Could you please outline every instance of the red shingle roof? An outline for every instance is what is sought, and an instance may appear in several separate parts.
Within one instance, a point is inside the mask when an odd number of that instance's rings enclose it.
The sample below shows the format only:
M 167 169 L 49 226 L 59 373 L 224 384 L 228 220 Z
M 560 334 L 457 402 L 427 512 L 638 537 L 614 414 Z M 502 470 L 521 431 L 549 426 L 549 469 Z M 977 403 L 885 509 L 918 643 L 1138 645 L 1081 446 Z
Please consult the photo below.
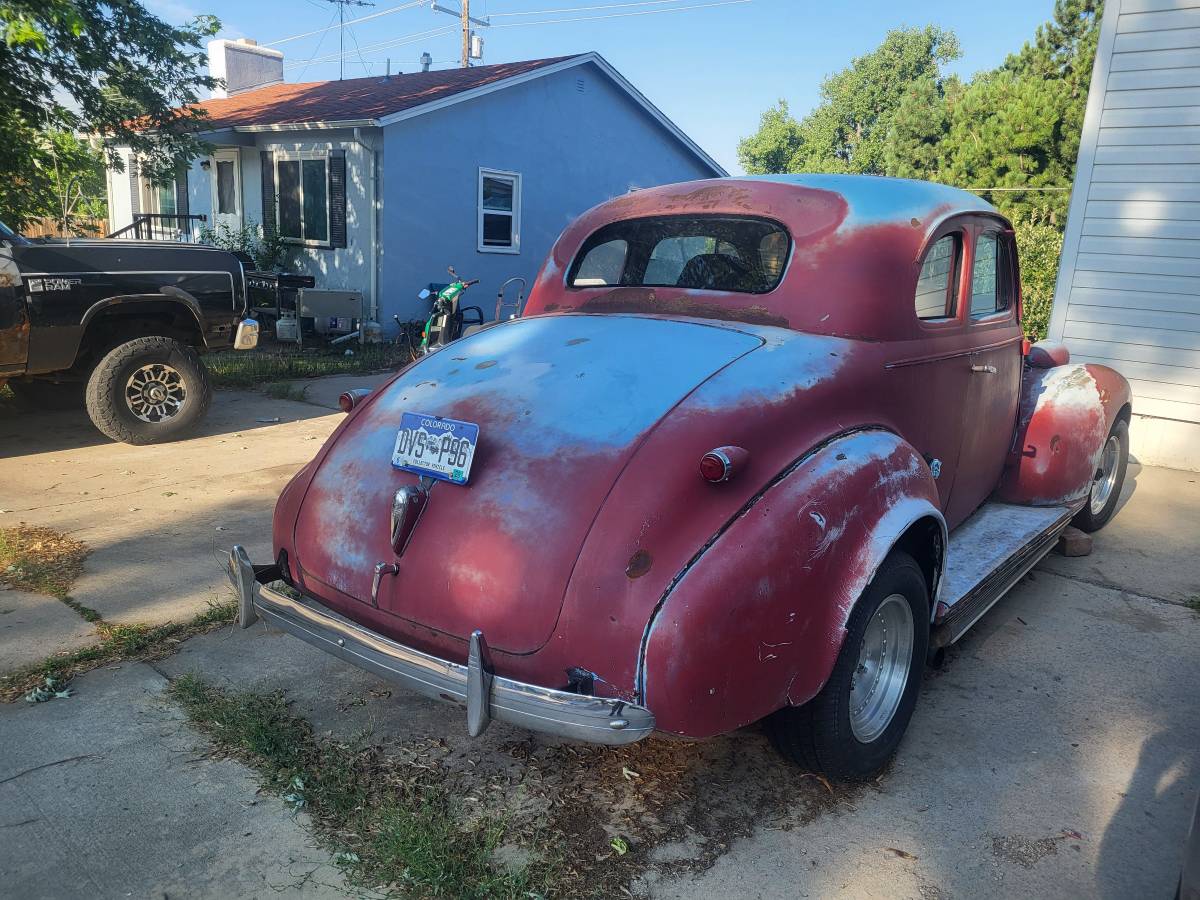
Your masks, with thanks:
M 196 105 L 208 111 L 211 129 L 239 126 L 324 122 L 377 118 L 432 102 L 560 62 L 572 57 L 560 57 L 458 69 L 394 75 L 386 80 L 380 76 L 332 81 L 281 84 L 250 91 L 225 99 L 208 100 Z

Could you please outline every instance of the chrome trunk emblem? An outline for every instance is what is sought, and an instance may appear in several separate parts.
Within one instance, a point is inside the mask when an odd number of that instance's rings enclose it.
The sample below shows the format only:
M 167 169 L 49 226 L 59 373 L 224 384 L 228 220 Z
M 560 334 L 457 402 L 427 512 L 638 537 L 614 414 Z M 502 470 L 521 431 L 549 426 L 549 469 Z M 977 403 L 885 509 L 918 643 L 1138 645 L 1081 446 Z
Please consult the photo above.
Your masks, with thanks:
M 397 490 L 392 501 L 390 525 L 390 540 L 392 548 L 398 557 L 402 556 L 413 533 L 416 525 L 428 501 L 429 491 L 422 485 L 407 485 Z

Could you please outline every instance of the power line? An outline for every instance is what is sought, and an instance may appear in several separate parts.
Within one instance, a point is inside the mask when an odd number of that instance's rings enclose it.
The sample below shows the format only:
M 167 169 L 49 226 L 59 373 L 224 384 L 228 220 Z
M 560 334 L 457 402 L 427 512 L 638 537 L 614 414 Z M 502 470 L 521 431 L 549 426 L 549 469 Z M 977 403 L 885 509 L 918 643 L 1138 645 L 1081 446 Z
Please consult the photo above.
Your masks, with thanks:
M 343 28 L 355 24 L 423 5 L 429 0 L 411 0 L 408 2 L 371 14 L 348 20 L 336 25 L 332 24 L 326 27 L 286 37 L 263 45 L 269 47 L 276 46 L 303 38 L 325 33 L 334 28 Z
M 328 29 L 326 29 L 318 42 L 314 53 L 318 53 L 323 43 L 325 38 L 328 34 Z M 308 62 L 311 62 L 311 60 L 307 62 L 301 61 L 304 64 L 299 77 L 302 78 L 308 67 Z M 330 19 L 331 24 L 336 17 L 336 13 L 333 18 Z M 294 68 L 297 66 L 293 66 L 290 68 Z
M 438 36 L 457 30 L 457 26 L 444 26 L 427 31 L 414 33 L 361 47 L 362 52 L 367 53 L 415 42 L 424 38 Z M 331 61 L 338 58 L 338 54 L 328 54 L 324 56 L 315 56 L 305 60 L 299 60 L 289 65 L 285 65 L 285 70 L 292 69 L 311 64 Z
M 492 25 L 493 28 L 503 28 L 520 27 L 550 24 L 563 24 L 580 22 L 678 12 L 749 3 L 754 0 L 719 0 L 719 2 L 713 2 L 683 7 L 674 7 L 662 9 L 569 18 L 540 20 L 529 22 L 500 23 Z
M 500 13 L 492 14 L 489 18 L 523 17 L 544 14 L 550 14 L 571 13 L 621 8 L 657 5 L 684 2 L 684 0 L 639 0 L 639 2 L 632 2 L 590 6 L 553 9 L 543 9 L 515 12 Z

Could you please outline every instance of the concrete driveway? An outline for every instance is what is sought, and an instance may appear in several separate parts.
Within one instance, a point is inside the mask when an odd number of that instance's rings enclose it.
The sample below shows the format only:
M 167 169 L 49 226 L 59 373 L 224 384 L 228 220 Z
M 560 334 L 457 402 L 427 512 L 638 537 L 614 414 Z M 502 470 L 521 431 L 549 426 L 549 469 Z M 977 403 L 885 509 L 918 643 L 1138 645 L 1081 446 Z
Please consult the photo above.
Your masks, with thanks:
M 655 897 L 1166 897 L 1174 890 L 1188 815 L 1200 785 L 1200 617 L 1179 602 L 1200 592 L 1200 475 L 1134 467 L 1126 483 L 1125 507 L 1084 559 L 1049 558 L 953 649 L 943 670 L 929 673 L 912 727 L 893 768 L 872 788 L 831 791 L 778 762 L 757 728 L 699 744 L 653 740 L 578 763 L 556 761 L 564 791 L 597 798 L 599 814 L 644 815 L 646 779 L 621 779 L 622 768 L 645 772 L 669 759 L 669 772 L 656 777 L 674 797 L 656 816 L 688 803 L 687 839 L 658 846 L 632 892 Z M 0 880 L 14 896 L 272 896 L 279 892 L 337 896 L 346 890 L 334 866 L 280 802 L 257 794 L 251 776 L 237 763 L 205 759 L 204 742 L 161 696 L 168 677 L 190 671 L 232 688 L 283 689 L 318 731 L 346 739 L 368 727 L 379 744 L 400 747 L 429 736 L 444 736 L 451 755 L 473 768 L 502 768 L 516 779 L 533 778 L 531 762 L 514 768 L 513 745 L 535 760 L 560 748 L 497 723 L 477 742 L 466 741 L 461 711 L 402 693 L 260 624 L 248 630 L 227 629 L 187 641 L 176 655 L 154 665 L 131 664 L 78 677 L 70 700 L 0 707 Z M 21 519 L 70 531 L 97 548 L 73 594 L 111 620 L 156 621 L 194 611 L 223 586 L 218 554 L 235 540 L 265 551 L 274 494 L 339 420 L 322 408 L 246 394 L 222 394 L 203 435 L 181 444 L 138 449 L 100 443 L 76 417 L 0 420 L 0 509 L 0 525 Z M 0 627 L 0 641 L 20 641 L 26 629 Z M 741 817 L 735 829 L 718 815 L 725 808 Z

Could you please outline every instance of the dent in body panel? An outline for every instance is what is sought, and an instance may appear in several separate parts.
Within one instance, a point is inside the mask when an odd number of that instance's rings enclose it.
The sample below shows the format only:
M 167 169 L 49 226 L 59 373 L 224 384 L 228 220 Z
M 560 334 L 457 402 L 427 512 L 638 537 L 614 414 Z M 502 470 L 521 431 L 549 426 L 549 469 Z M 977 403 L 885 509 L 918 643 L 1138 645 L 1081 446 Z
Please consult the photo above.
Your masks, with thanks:
M 676 578 L 648 626 L 641 659 L 640 696 L 656 714 L 660 728 L 699 738 L 746 725 L 788 704 L 801 704 L 814 696 L 827 679 L 842 643 L 849 614 L 885 557 L 910 524 L 929 516 L 945 530 L 929 470 L 911 447 L 889 431 L 864 431 L 835 439 L 805 458 L 755 499 Z
M 1071 364 L 1048 369 L 1027 368 L 1023 374 L 1019 419 L 1014 441 L 1014 454 L 997 491 L 999 498 L 1007 502 L 1038 506 L 1052 506 L 1077 502 L 1087 496 L 1102 455 L 1104 443 L 1117 415 L 1129 401 L 1129 387 L 1122 375 L 1104 366 Z

